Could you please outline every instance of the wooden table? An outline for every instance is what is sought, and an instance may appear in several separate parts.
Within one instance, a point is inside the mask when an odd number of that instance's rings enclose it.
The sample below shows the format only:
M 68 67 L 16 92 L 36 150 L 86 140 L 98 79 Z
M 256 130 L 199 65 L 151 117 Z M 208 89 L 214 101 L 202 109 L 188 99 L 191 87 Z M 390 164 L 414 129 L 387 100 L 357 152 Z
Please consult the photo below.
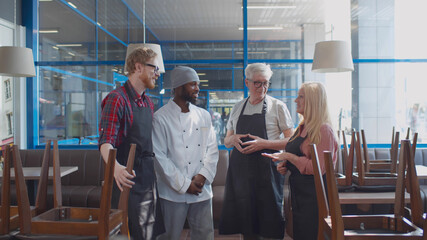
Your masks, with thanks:
M 340 192 L 339 195 L 339 199 L 341 204 L 394 204 L 395 200 L 395 192 Z M 410 201 L 410 195 L 407 193 L 405 193 L 405 202 L 409 203 Z
M 41 167 L 23 167 L 23 172 L 24 178 L 26 181 L 29 199 L 31 205 L 34 205 L 37 192 L 38 182 L 40 175 L 41 171 Z M 78 166 L 61 166 L 60 169 L 60 173 L 61 177 L 63 177 L 72 173 L 78 171 Z M 49 167 L 48 178 L 49 179 L 53 179 L 53 167 Z M 10 176 L 13 181 L 15 178 L 15 172 L 14 168 L 11 168 Z M 0 179 L 2 176 L 2 171 L 0 171 Z
M 339 195 L 340 203 L 343 204 L 394 204 L 395 200 L 395 192 L 340 192 Z M 427 179 L 427 166 L 420 165 L 416 165 L 416 168 L 418 179 Z M 410 202 L 410 197 L 408 193 L 405 193 L 405 202 L 408 203 Z
M 23 171 L 24 179 L 27 180 L 39 180 L 40 177 L 41 167 L 23 167 Z M 63 177 L 77 171 L 79 167 L 75 166 L 62 166 L 61 165 L 60 170 L 61 177 Z M 49 179 L 53 179 L 53 167 L 49 167 L 49 171 L 48 176 Z M 11 179 L 15 179 L 15 173 L 14 168 L 11 168 Z M 2 176 L 2 171 L 0 171 L 0 179 Z

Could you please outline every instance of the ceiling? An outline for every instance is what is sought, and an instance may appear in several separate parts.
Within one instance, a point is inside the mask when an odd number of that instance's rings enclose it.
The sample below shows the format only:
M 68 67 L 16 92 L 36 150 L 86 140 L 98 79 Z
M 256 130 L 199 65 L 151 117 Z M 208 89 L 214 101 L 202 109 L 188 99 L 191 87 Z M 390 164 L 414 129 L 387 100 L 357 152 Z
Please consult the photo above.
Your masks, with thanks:
M 184 40 L 243 40 L 243 31 L 237 29 L 243 25 L 243 19 L 242 0 L 164 0 L 160 1 L 150 0 L 146 0 L 146 19 L 147 25 L 158 38 L 163 41 Z M 292 9 L 248 9 L 248 27 L 263 27 L 268 26 L 283 27 L 283 30 L 257 30 L 249 31 L 248 36 L 250 40 L 293 40 L 301 38 L 301 26 L 305 23 L 324 23 L 323 4 L 324 0 L 257 0 L 259 1 L 248 0 L 248 6 L 255 5 L 280 6 L 287 5 L 296 7 Z M 129 4 L 136 12 L 142 16 L 143 10 L 143 5 L 142 0 L 126 0 Z
M 146 0 L 146 26 L 162 41 L 173 41 L 190 40 L 194 41 L 215 40 L 243 40 L 243 31 L 237 29 L 243 25 L 242 0 Z M 248 30 L 248 40 L 297 40 L 301 38 L 301 25 L 308 23 L 324 23 L 324 0 L 248 0 L 248 6 L 255 5 L 291 5 L 296 7 L 292 9 L 248 9 L 248 27 L 260 27 L 271 26 L 284 28 L 277 30 Z M 51 28 L 64 29 L 58 36 L 50 35 L 49 38 L 54 42 L 88 42 L 93 41 L 93 24 L 87 24 L 88 20 L 81 17 L 76 21 L 75 12 L 69 11 L 70 7 L 56 0 L 40 2 L 40 28 Z M 125 39 L 127 24 L 127 18 L 119 17 L 126 14 L 125 3 L 137 14 L 139 19 L 143 20 L 143 0 L 110 0 L 98 2 L 98 22 L 109 31 L 121 38 L 122 34 Z M 75 5 L 77 9 L 91 19 L 95 20 L 95 1 L 81 0 L 67 0 Z M 135 20 L 130 23 L 140 28 L 140 22 Z

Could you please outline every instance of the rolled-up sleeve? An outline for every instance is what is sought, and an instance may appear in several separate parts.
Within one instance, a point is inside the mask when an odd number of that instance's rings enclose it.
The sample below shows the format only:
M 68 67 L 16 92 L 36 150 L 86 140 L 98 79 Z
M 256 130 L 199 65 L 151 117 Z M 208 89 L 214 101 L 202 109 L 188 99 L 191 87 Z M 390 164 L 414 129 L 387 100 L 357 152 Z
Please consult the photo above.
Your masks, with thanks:
M 109 143 L 114 146 L 116 146 L 119 131 L 121 122 L 124 116 L 125 103 L 123 98 L 119 94 L 111 93 L 103 100 L 101 107 L 102 111 L 101 112 L 101 117 L 99 125 L 99 131 L 100 135 L 99 140 L 99 146 L 105 143 Z

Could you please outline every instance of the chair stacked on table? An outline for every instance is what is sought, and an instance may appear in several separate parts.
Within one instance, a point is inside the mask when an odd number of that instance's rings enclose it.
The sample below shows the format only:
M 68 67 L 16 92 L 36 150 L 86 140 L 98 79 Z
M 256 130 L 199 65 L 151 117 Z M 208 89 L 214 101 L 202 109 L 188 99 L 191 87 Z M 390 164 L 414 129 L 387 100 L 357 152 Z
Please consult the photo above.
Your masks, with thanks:
M 10 181 L 9 175 L 10 173 L 10 161 L 9 156 L 12 155 L 15 175 L 16 189 L 18 207 L 19 231 L 13 231 L 13 239 L 108 239 L 109 235 L 118 233 L 120 229 L 123 236 L 128 236 L 127 221 L 127 199 L 129 195 L 129 188 L 122 192 L 119 207 L 119 209 L 111 209 L 111 196 L 112 190 L 116 149 L 110 150 L 108 162 L 105 168 L 104 181 L 102 188 L 101 204 L 100 208 L 70 207 L 66 207 L 62 205 L 61 181 L 59 161 L 59 151 L 57 141 L 55 141 L 52 154 L 53 158 L 53 168 L 54 178 L 53 182 L 54 196 L 54 208 L 47 210 L 46 207 L 48 174 L 50 154 L 50 142 L 47 143 L 44 154 L 41 171 L 36 201 L 36 207 L 30 207 L 27 188 L 25 182 L 23 172 L 20 152 L 18 146 L 14 145 L 11 152 L 8 147 L 4 152 L 5 158 L 4 181 Z M 0 229 L 6 231 L 4 239 L 9 239 L 11 228 L 5 225 L 10 222 L 9 226 L 14 226 L 15 222 L 11 220 L 6 222 L 2 217 Z M 2 211 L 0 211 L 0 216 L 4 212 L 7 217 L 6 207 L 8 203 L 6 200 L 9 189 L 5 188 L 2 192 Z M 136 145 L 132 145 L 129 155 L 127 170 L 132 171 Z M 4 187 L 9 185 L 3 184 Z
M 409 140 L 402 140 L 398 171 L 398 178 L 396 182 L 396 200 L 393 215 L 361 215 L 343 216 L 341 212 L 336 181 L 331 152 L 324 151 L 326 169 L 327 187 L 326 193 L 319 165 L 318 157 L 315 145 L 310 145 L 313 164 L 317 197 L 319 210 L 319 230 L 318 239 L 330 239 L 334 240 L 343 239 L 427 239 L 427 234 L 422 228 L 427 228 L 420 209 L 421 201 L 417 176 L 416 174 L 413 151 L 410 144 Z M 411 212 L 410 219 L 404 217 L 405 188 L 409 191 L 411 198 Z

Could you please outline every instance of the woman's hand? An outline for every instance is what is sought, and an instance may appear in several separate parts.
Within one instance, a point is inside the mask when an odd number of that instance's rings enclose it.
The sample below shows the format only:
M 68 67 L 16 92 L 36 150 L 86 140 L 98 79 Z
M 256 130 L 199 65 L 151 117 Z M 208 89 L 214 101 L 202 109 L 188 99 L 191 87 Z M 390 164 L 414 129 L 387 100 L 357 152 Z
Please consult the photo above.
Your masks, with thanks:
M 279 161 L 283 161 L 287 160 L 287 153 L 285 152 L 278 153 L 280 152 L 276 153 L 271 153 L 273 154 L 266 153 L 262 153 L 262 156 L 268 157 L 272 159 L 275 162 Z
M 268 157 L 272 159 L 272 160 L 276 162 L 279 161 L 287 161 L 294 162 L 298 160 L 298 156 L 294 154 L 286 152 L 282 152 L 280 153 L 276 153 L 270 154 L 266 153 L 262 153 L 262 156 Z

